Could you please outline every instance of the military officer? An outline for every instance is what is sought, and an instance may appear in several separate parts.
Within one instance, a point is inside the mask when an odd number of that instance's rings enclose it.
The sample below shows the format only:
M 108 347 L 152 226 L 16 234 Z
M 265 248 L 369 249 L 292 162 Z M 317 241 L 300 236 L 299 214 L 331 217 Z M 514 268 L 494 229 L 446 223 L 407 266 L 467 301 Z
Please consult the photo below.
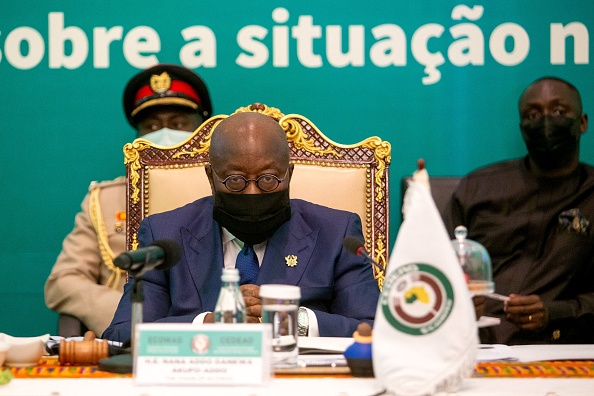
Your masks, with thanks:
M 122 294 L 126 274 L 113 265 L 113 259 L 119 254 L 126 250 L 125 232 L 126 228 L 126 177 L 119 177 L 114 180 L 101 182 L 92 182 L 81 206 L 81 211 L 76 215 L 74 227 L 64 240 L 62 249 L 45 284 L 45 302 L 50 309 L 76 317 L 89 329 L 100 336 L 110 323 Z M 159 64 L 137 74 L 128 82 L 123 95 L 123 106 L 128 122 L 137 132 L 137 137 L 142 137 L 160 145 L 172 145 L 184 140 L 199 126 L 212 115 L 212 106 L 208 90 L 202 79 L 192 71 L 177 65 Z M 68 337 L 75 334 L 60 334 Z

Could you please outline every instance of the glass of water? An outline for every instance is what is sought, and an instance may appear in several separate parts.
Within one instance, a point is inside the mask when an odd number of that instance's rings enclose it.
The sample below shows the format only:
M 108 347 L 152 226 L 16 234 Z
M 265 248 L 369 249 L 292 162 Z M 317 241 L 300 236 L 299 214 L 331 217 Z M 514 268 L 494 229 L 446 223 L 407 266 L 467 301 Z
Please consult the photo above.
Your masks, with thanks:
M 285 285 L 274 285 L 270 284 L 260 286 L 259 292 L 262 303 L 262 322 L 272 324 L 272 350 L 273 364 L 275 368 L 297 368 L 298 352 L 297 339 L 298 335 L 297 330 L 297 316 L 300 298 L 300 288 L 297 286 Z

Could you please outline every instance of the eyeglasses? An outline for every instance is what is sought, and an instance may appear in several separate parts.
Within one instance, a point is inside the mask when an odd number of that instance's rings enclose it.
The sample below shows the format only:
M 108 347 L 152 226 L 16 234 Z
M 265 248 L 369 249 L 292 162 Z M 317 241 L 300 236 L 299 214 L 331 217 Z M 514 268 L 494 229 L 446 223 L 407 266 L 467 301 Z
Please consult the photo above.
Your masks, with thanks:
M 250 181 L 254 181 L 260 190 L 264 192 L 271 192 L 278 188 L 278 187 L 286 178 L 289 169 L 285 172 L 285 176 L 281 179 L 272 174 L 263 174 L 253 179 L 248 179 L 241 175 L 231 175 L 222 180 L 218 176 L 211 166 L 211 169 L 216 178 L 220 183 L 224 184 L 227 189 L 232 192 L 240 192 L 247 188 Z

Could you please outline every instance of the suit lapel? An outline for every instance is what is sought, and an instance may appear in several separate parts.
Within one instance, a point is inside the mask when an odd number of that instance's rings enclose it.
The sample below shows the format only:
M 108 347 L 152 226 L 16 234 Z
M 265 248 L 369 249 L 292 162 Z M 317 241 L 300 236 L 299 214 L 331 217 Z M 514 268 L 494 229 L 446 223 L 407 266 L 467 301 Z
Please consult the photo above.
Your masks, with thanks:
M 318 230 L 311 229 L 302 218 L 299 212 L 293 211 L 290 221 L 282 225 L 269 239 L 267 245 L 258 280 L 258 284 L 268 284 L 275 283 L 297 285 L 310 262 L 311 257 L 316 244 L 318 234 Z
M 181 227 L 180 231 L 184 252 L 184 256 L 193 284 L 196 289 L 203 308 L 214 307 L 220 290 L 220 277 L 223 266 L 222 240 L 219 225 L 212 220 L 212 210 L 205 210 L 186 226 Z M 300 212 L 293 210 L 291 219 L 280 227 L 268 240 L 257 284 L 267 284 L 276 283 L 298 285 L 309 263 L 317 241 L 319 230 L 310 228 L 302 217 Z
M 184 249 L 185 259 L 189 269 L 190 275 L 201 301 L 203 307 L 207 308 L 215 306 L 220 288 L 220 278 L 223 265 L 223 258 L 221 237 L 219 228 L 213 221 L 209 211 L 209 216 L 200 216 L 188 227 L 181 227 L 182 242 Z

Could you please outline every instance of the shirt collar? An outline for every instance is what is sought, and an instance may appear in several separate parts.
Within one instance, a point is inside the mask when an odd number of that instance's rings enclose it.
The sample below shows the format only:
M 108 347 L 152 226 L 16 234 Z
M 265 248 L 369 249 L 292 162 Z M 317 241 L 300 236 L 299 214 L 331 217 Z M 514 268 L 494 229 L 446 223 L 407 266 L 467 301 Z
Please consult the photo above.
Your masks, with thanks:
M 244 245 L 244 242 L 237 238 L 224 227 L 221 227 L 222 231 L 222 244 L 225 245 L 228 243 L 232 243 L 239 247 L 239 249 L 242 249 Z M 257 249 L 261 247 L 266 246 L 267 240 L 263 242 L 258 244 L 253 245 L 254 249 Z

